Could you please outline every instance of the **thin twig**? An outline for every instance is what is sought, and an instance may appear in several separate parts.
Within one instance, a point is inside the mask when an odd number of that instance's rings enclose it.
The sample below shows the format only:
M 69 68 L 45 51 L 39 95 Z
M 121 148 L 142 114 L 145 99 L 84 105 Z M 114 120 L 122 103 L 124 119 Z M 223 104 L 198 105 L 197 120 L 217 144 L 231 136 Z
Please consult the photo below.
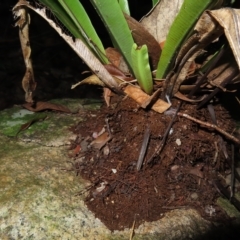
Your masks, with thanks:
M 136 220 L 136 216 L 135 214 L 133 224 L 131 229 L 130 234 L 129 240 L 132 240 L 133 239 L 135 226 Z
M 234 172 L 235 174 L 235 156 L 234 154 L 235 148 L 233 144 L 231 144 L 232 155 L 231 160 L 231 178 L 230 193 L 230 200 L 229 198 L 230 202 L 234 194 L 234 188 L 235 176 Z
M 216 163 L 218 156 L 218 145 L 216 141 L 214 143 L 216 150 L 214 156 L 213 163 Z
M 108 133 L 110 138 L 112 138 L 111 130 L 110 129 L 108 119 L 106 116 L 105 121 Z
M 216 115 L 214 109 L 214 108 L 212 104 L 208 104 L 207 107 L 211 117 L 213 124 L 217 125 Z
M 213 92 L 210 93 L 203 101 L 198 104 L 197 109 L 201 108 L 202 107 L 218 93 L 221 89 L 222 88 L 226 86 L 229 82 L 231 82 L 234 77 L 238 74 L 239 70 L 236 68 L 232 70 L 232 71 L 222 82 L 219 87 L 216 87 Z
M 148 126 L 145 131 L 143 140 L 142 145 L 139 156 L 136 167 L 137 169 L 138 172 L 141 169 L 142 165 L 146 152 L 150 136 L 150 131 Z
M 223 135 L 230 140 L 231 140 L 238 145 L 240 145 L 240 140 L 235 137 L 232 135 L 223 130 L 219 127 L 214 124 L 208 123 L 209 122 L 204 122 L 195 118 L 190 116 L 190 115 L 184 113 L 178 112 L 177 115 L 183 117 L 184 117 L 190 120 L 200 124 L 200 125 L 215 129 L 217 131 Z
M 191 98 L 196 92 L 197 91 L 198 91 L 202 83 L 206 80 L 207 76 L 214 67 L 215 67 L 219 60 L 223 55 L 226 51 L 226 46 L 223 46 L 216 57 L 212 62 L 205 73 L 202 76 L 196 84 L 194 88 L 191 91 L 188 96 L 189 97 Z
M 239 104 L 240 104 L 240 99 L 239 101 L 238 97 L 235 97 Z
M 168 136 L 171 128 L 181 107 L 183 102 L 181 101 L 178 106 L 178 107 L 175 112 L 174 115 L 171 120 L 164 134 L 163 138 L 160 143 L 157 147 L 155 151 L 152 156 L 148 159 L 147 164 L 151 163 L 153 160 L 155 156 L 160 154 L 163 148 L 164 147 Z

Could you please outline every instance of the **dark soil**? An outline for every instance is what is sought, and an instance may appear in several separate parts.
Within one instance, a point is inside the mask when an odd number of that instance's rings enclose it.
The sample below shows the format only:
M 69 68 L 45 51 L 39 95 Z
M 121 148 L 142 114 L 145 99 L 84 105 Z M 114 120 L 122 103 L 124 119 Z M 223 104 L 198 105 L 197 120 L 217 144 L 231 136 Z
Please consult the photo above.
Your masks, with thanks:
M 91 182 L 85 201 L 89 209 L 111 230 L 121 230 L 126 227 L 131 227 L 136 218 L 136 226 L 145 221 L 152 221 L 160 219 L 166 211 L 178 208 L 188 208 L 192 207 L 198 210 L 204 218 L 216 221 L 223 221 L 227 219 L 226 215 L 216 204 L 216 198 L 220 196 L 214 185 L 216 179 L 225 185 L 224 177 L 230 172 L 229 165 L 224 154 L 231 156 L 230 145 L 222 136 L 210 129 L 205 128 L 196 123 L 181 117 L 177 117 L 173 125 L 172 130 L 160 155 L 156 157 L 149 164 L 148 161 L 159 145 L 167 127 L 173 116 L 169 115 L 159 114 L 151 110 L 147 111 L 142 109 L 130 98 L 116 98 L 110 108 L 103 107 L 101 112 L 90 114 L 86 121 L 75 126 L 73 130 L 79 136 L 72 148 L 76 154 L 73 164 L 73 169 L 80 175 Z M 113 138 L 100 150 L 89 145 L 93 140 L 93 133 L 98 132 L 104 127 L 106 128 L 106 118 Z M 215 109 L 218 126 L 231 133 L 234 128 L 227 111 L 219 105 L 215 105 Z M 136 171 L 136 165 L 143 140 L 144 132 L 148 127 L 150 131 L 150 141 L 141 171 Z M 211 117 L 206 109 L 195 110 L 195 105 L 183 105 L 181 111 L 203 121 L 211 122 Z M 175 108 L 179 102 L 174 101 Z M 75 151 L 81 147 L 79 154 Z

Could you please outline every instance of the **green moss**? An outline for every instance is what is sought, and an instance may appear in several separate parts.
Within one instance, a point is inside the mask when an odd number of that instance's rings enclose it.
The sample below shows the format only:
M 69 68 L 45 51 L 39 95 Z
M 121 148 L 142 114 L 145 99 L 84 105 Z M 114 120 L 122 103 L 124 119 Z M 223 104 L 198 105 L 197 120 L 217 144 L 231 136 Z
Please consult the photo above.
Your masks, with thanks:
M 14 107 L 14 108 L 5 110 L 0 112 L 0 133 L 1 133 L 7 136 L 16 136 L 22 125 L 27 123 L 35 119 L 40 119 L 42 118 L 47 114 L 43 113 L 34 113 L 25 109 L 22 109 L 18 107 Z M 41 127 L 40 123 L 38 127 Z M 31 128 L 30 126 L 29 130 Z
M 238 219 L 239 221 L 240 219 L 240 212 L 228 201 L 230 200 L 221 197 L 219 199 L 218 197 L 217 203 L 228 215 L 230 217 L 234 217 Z
M 52 125 L 56 125 L 60 128 L 66 126 L 70 126 L 68 125 L 75 122 L 73 121 L 77 118 L 73 115 L 62 113 L 50 112 L 52 111 L 37 112 L 35 113 L 27 110 L 20 107 L 13 107 L 13 108 L 0 111 L 0 133 L 5 134 L 3 135 L 14 137 L 20 130 L 22 125 L 30 122 L 34 120 L 33 124 L 25 130 L 22 131 L 18 134 L 21 135 L 25 134 L 30 135 L 44 132 L 48 132 Z M 90 110 L 98 110 L 103 102 L 98 99 L 57 99 L 50 102 L 54 103 L 59 104 L 67 107 L 73 112 L 77 113 L 87 109 Z M 47 114 L 47 118 L 43 121 L 40 120 L 46 116 Z

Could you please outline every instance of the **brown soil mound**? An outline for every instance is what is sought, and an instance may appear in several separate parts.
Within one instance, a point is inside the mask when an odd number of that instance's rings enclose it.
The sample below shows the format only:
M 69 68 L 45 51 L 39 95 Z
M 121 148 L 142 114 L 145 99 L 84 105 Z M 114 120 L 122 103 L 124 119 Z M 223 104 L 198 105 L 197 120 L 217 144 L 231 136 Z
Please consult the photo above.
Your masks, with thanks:
M 119 99 L 109 108 L 103 107 L 101 112 L 90 114 L 86 121 L 74 127 L 74 131 L 80 137 L 72 144 L 76 154 L 73 165 L 73 169 L 84 178 L 91 182 L 88 191 L 88 195 L 85 200 L 89 209 L 111 230 L 120 230 L 126 227 L 131 227 L 135 218 L 137 226 L 144 221 L 153 221 L 162 217 L 165 212 L 171 209 L 195 207 L 205 218 L 213 220 L 226 220 L 225 214 L 216 206 L 215 201 L 219 194 L 214 186 L 215 179 L 221 181 L 225 184 L 224 176 L 229 172 L 229 164 L 225 157 L 226 153 L 231 157 L 231 149 L 225 138 L 214 131 L 182 117 L 178 116 L 173 124 L 171 132 L 161 153 L 148 162 L 158 147 L 173 115 L 160 114 L 139 108 L 133 100 L 128 99 Z M 219 105 L 214 106 L 218 126 L 228 132 L 233 132 L 234 126 L 227 112 Z M 99 150 L 97 139 L 90 145 L 93 140 L 93 133 L 99 132 L 106 124 L 107 119 L 112 136 L 111 140 Z M 211 117 L 206 109 L 196 110 L 194 105 L 184 105 L 180 111 L 203 121 L 211 122 Z M 137 171 L 136 166 L 143 140 L 144 133 L 148 127 L 150 131 L 150 138 L 145 158 L 141 170 Z M 80 149 L 79 154 L 75 150 Z M 102 139 L 98 138 L 101 144 Z M 179 103 L 175 102 L 175 107 Z

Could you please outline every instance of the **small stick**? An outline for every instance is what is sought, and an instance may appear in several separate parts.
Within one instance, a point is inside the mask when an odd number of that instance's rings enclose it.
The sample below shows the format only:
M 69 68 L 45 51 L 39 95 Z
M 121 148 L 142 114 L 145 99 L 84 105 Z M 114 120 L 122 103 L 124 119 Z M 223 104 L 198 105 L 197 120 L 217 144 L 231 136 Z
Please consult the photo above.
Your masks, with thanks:
M 206 80 L 207 76 L 210 72 L 216 65 L 219 61 L 219 60 L 223 55 L 224 54 L 225 54 L 227 48 L 224 46 L 223 46 L 216 57 L 212 62 L 205 73 L 202 76 L 196 84 L 194 88 L 191 91 L 188 96 L 189 97 L 191 98 L 196 92 L 197 91 L 198 91 L 202 83 Z
M 239 101 L 238 97 L 235 97 L 239 104 L 240 104 L 240 99 Z
M 192 121 L 200 124 L 201 125 L 211 128 L 215 129 L 217 131 L 223 135 L 227 138 L 231 140 L 238 145 L 240 145 L 240 140 L 235 137 L 232 135 L 223 130 L 219 127 L 214 124 L 208 123 L 209 122 L 204 122 L 195 118 L 190 116 L 190 115 L 184 113 L 178 112 L 177 115 L 183 117 L 184 117 Z
M 141 169 L 144 158 L 144 157 L 146 153 L 147 148 L 150 136 L 150 131 L 148 126 L 145 131 L 143 140 L 142 145 L 139 156 L 136 167 L 137 169 L 138 172 Z
M 230 202 L 234 194 L 234 188 L 235 176 L 234 172 L 235 174 L 235 156 L 234 154 L 235 148 L 233 144 L 231 144 L 232 155 L 231 162 L 231 178 L 230 193 L 230 200 L 229 198 Z
M 105 121 L 106 125 L 108 133 L 109 133 L 109 137 L 112 138 L 111 130 L 110 129 L 108 119 L 106 116 Z
M 213 162 L 214 164 L 217 160 L 218 154 L 218 146 L 217 142 L 214 142 L 214 143 L 216 150 L 214 156 Z
M 155 151 L 152 155 L 147 161 L 147 164 L 151 163 L 153 160 L 155 156 L 160 154 L 163 148 L 164 147 L 168 136 L 174 122 L 176 118 L 177 114 L 179 111 L 181 107 L 183 102 L 181 101 L 178 106 L 178 107 L 175 112 L 165 132 L 163 138 L 160 143 L 157 147 Z
M 238 69 L 236 68 L 232 70 L 232 71 L 225 79 L 220 85 L 220 86 L 214 89 L 214 91 L 209 94 L 203 101 L 198 104 L 197 109 L 201 108 L 203 106 L 218 93 L 221 89 L 222 88 L 226 86 L 238 73 Z
M 119 78 L 115 76 L 115 78 L 120 79 L 118 80 L 123 81 L 118 85 L 121 86 L 125 84 L 128 84 L 133 86 L 135 85 L 131 83 L 135 83 L 138 81 L 136 79 L 129 81 L 124 80 Z
M 135 214 L 133 224 L 131 229 L 130 234 L 129 240 L 132 240 L 134 235 L 134 231 L 136 220 L 136 216 Z
M 217 122 L 215 113 L 214 108 L 212 104 L 208 104 L 207 107 L 211 117 L 213 124 L 217 125 Z

